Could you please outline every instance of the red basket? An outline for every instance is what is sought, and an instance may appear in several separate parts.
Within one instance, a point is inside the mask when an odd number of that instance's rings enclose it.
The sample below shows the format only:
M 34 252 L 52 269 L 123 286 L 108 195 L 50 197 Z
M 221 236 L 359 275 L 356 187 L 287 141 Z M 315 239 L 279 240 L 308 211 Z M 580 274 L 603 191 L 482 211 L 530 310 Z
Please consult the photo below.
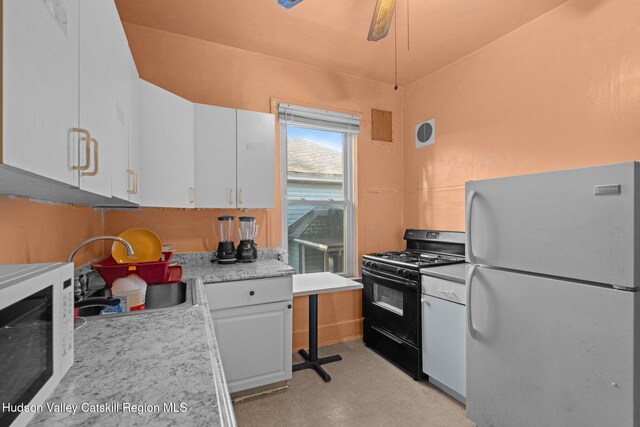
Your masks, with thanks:
M 132 274 L 137 274 L 148 284 L 164 283 L 169 277 L 169 264 L 172 258 L 173 252 L 164 252 L 161 260 L 153 262 L 133 263 L 118 264 L 111 255 L 93 265 L 93 267 L 102 277 L 105 281 L 108 288 L 110 288 L 115 280 Z

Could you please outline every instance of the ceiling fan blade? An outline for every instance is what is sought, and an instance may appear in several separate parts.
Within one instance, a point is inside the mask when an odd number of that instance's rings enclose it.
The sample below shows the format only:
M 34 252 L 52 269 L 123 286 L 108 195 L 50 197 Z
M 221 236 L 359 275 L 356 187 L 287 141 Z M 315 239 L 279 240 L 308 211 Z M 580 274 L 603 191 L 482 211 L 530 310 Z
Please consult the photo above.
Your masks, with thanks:
M 282 6 L 288 9 L 300 3 L 303 0 L 278 0 L 278 3 Z
M 388 33 L 395 10 L 395 6 L 396 0 L 377 0 L 369 32 L 367 39 L 370 41 L 377 41 L 385 37 Z

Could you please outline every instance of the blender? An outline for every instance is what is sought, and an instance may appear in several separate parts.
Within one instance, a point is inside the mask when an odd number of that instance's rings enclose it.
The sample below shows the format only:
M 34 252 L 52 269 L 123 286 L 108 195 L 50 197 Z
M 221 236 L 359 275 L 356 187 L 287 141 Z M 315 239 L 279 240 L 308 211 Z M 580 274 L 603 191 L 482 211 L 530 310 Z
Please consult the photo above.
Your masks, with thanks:
M 232 235 L 233 233 L 233 226 L 234 216 L 220 216 L 218 219 L 218 227 L 219 231 L 218 236 L 220 240 L 217 250 L 214 254 L 215 260 L 221 264 L 232 264 L 236 262 L 236 249 L 235 249 Z
M 254 262 L 257 258 L 257 246 L 254 240 L 258 234 L 258 226 L 255 222 L 255 217 L 244 216 L 239 218 L 240 226 L 238 230 L 240 239 L 237 251 L 237 262 Z

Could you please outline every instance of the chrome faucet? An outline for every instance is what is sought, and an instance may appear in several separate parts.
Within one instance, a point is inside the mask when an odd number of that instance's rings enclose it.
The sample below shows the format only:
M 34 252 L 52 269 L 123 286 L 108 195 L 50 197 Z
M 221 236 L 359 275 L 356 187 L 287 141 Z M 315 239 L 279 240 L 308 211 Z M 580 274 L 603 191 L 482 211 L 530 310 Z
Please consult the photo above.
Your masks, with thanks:
M 72 251 L 67 260 L 67 262 L 72 262 L 74 257 L 80 249 L 86 245 L 95 241 L 102 240 L 112 240 L 120 243 L 124 245 L 126 249 L 129 256 L 134 255 L 134 251 L 131 245 L 125 240 L 121 238 L 113 236 L 99 236 L 91 238 L 84 241 L 77 247 Z M 88 291 L 88 280 L 83 283 L 77 278 L 75 280 L 75 293 L 80 296 Z

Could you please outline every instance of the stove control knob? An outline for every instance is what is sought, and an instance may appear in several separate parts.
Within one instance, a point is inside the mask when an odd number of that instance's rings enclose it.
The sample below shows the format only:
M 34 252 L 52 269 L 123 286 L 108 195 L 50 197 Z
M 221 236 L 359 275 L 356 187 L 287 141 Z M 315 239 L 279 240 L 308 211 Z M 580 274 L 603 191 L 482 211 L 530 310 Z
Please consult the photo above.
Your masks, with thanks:
M 370 267 L 375 269 L 376 268 L 378 267 L 378 264 L 374 262 L 371 262 L 370 265 Z
M 411 276 L 411 271 L 407 270 L 408 269 L 404 269 L 400 271 L 400 274 L 405 278 L 410 278 Z

